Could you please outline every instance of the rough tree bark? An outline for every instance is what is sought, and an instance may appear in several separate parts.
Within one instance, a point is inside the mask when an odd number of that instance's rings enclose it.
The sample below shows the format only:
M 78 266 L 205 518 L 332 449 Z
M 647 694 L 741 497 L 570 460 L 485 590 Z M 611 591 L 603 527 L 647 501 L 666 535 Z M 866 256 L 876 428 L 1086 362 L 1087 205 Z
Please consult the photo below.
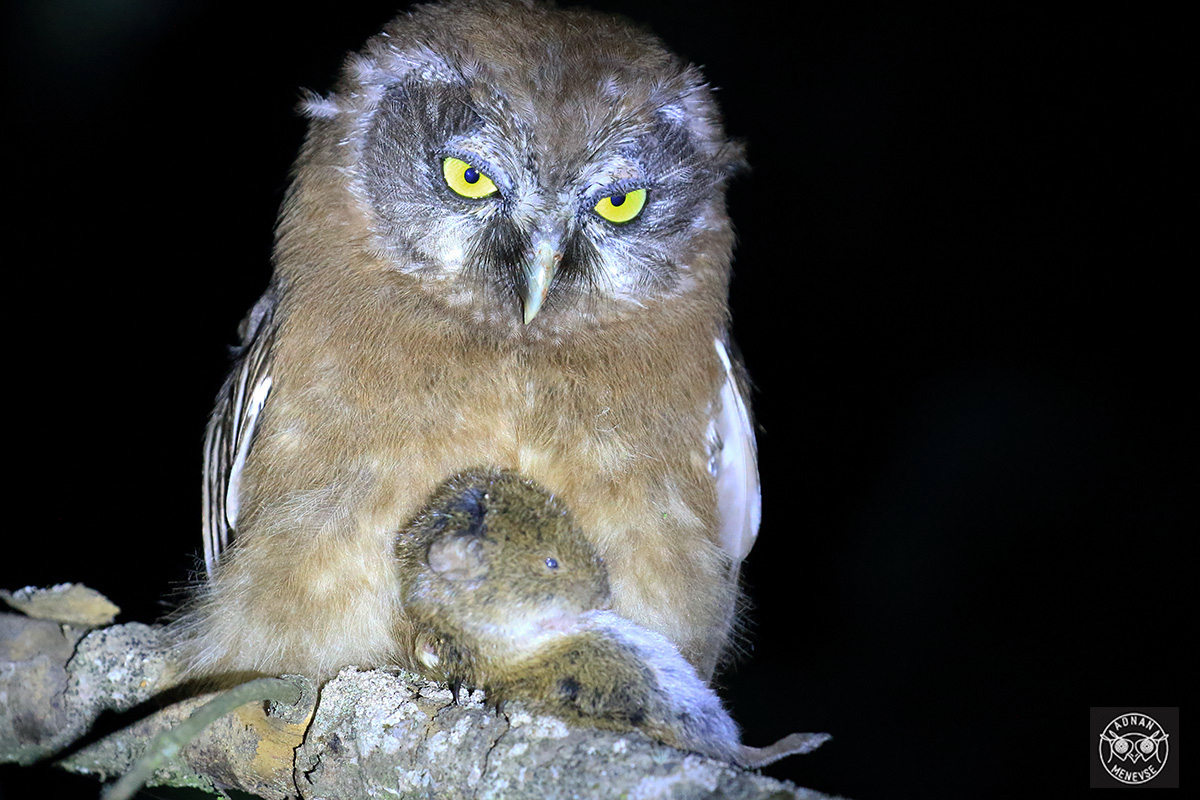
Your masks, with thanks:
M 531 713 L 514 701 L 499 715 L 484 707 L 479 692 L 454 704 L 447 689 L 401 670 L 345 671 L 317 691 L 309 683 L 298 706 L 265 708 L 251 703 L 220 719 L 158 771 L 152 783 L 207 789 L 236 788 L 272 800 L 297 797 L 348 800 L 385 797 L 514 798 L 624 797 L 629 798 L 798 798 L 820 800 L 828 796 L 661 745 L 638 733 L 617 733 L 569 727 L 556 718 Z M 4 613 L 0 615 L 0 761 L 27 764 L 51 759 L 64 769 L 108 779 L 126 772 L 156 733 L 177 724 L 214 695 L 189 695 L 186 686 L 175 685 L 159 628 L 137 623 L 88 630 L 76 624 Z

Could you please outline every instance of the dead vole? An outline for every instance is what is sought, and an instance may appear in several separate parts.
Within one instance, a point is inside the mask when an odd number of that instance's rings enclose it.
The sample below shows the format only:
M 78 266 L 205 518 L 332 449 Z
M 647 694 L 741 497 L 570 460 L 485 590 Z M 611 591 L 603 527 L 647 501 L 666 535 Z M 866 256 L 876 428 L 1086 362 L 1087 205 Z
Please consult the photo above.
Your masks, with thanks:
M 512 473 L 481 470 L 463 474 L 441 486 L 424 512 L 400 536 L 396 547 L 405 608 L 414 627 L 414 658 L 429 675 L 448 681 L 456 694 L 461 683 L 484 688 L 492 704 L 516 698 L 570 722 L 611 730 L 637 729 L 669 745 L 750 767 L 762 766 L 790 754 L 808 752 L 827 740 L 828 734 L 793 734 L 764 749 L 741 745 L 738 728 L 714 693 L 668 639 L 608 611 L 609 595 L 606 568 L 558 500 L 535 484 Z

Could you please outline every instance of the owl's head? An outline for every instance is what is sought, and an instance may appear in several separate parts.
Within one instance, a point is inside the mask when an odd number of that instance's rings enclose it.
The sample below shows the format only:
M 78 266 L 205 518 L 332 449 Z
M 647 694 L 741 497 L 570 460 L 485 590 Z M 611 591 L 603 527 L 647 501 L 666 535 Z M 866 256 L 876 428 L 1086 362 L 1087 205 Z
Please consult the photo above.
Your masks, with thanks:
M 643 312 L 648 306 L 690 302 L 723 309 L 734 236 L 725 210 L 725 183 L 742 161 L 741 147 L 725 137 L 711 92 L 696 69 L 669 52 L 659 40 L 620 18 L 532 3 L 452 2 L 419 7 L 395 20 L 351 59 L 333 94 L 306 102 L 312 125 L 289 202 L 294 206 L 337 205 L 351 213 L 320 216 L 309 206 L 284 215 L 283 234 L 323 223 L 349 246 L 368 253 L 377 268 L 416 287 L 427 302 L 513 336 L 556 336 Z

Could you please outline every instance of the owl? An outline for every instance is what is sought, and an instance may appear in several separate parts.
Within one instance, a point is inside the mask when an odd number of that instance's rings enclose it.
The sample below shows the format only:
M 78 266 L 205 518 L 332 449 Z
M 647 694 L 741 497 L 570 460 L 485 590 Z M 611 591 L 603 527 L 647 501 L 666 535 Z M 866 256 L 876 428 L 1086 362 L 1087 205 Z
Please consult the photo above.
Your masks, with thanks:
M 616 612 L 669 638 L 704 677 L 711 675 L 730 638 L 738 592 L 738 568 L 756 537 L 760 511 L 755 445 L 741 370 L 729 338 L 727 296 L 734 237 L 725 202 L 726 183 L 743 163 L 742 147 L 726 137 L 712 93 L 699 72 L 646 32 L 620 18 L 533 2 L 481 2 L 421 5 L 395 19 L 348 60 L 334 91 L 301 104 L 311 122 L 278 221 L 273 278 L 241 326 L 242 343 L 209 423 L 205 451 L 204 535 L 207 578 L 179 624 L 186 667 L 196 675 L 298 672 L 325 677 L 344 665 L 411 664 L 411 632 L 392 555 L 394 538 L 446 477 L 472 467 L 514 470 L 548 487 L 570 510 L 607 567 Z
M 1103 755 L 1103 745 L 1108 743 L 1109 749 L 1107 761 L 1112 761 L 1118 759 L 1122 761 L 1129 760 L 1133 762 L 1155 759 L 1160 760 L 1158 751 L 1160 743 L 1167 740 L 1168 735 L 1159 731 L 1157 735 L 1152 734 L 1148 735 L 1135 732 L 1119 735 L 1106 736 L 1101 733 L 1101 751 Z

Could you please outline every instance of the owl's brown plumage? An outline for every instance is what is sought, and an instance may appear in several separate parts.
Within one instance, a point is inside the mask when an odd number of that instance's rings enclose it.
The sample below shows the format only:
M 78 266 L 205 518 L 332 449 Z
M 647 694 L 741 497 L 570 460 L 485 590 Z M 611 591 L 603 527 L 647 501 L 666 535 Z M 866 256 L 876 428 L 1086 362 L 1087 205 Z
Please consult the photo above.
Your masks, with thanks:
M 350 60 L 334 92 L 306 103 L 311 124 L 281 216 L 272 285 L 245 323 L 245 346 L 210 423 L 206 464 L 206 548 L 210 577 L 182 626 L 192 670 L 329 673 L 346 664 L 369 665 L 410 658 L 394 645 L 406 625 L 391 556 L 394 537 L 448 475 L 476 466 L 517 470 L 558 494 L 606 562 L 617 612 L 668 637 L 707 676 L 729 637 L 738 568 L 758 529 L 758 494 L 752 431 L 728 349 L 726 302 L 733 236 L 724 201 L 725 180 L 741 161 L 740 149 L 724 136 L 714 102 L 699 73 L 641 30 L 618 18 L 536 4 L 457 2 L 419 7 L 395 20 Z M 646 205 L 628 222 L 601 216 L 642 197 Z M 483 179 L 495 185 L 485 197 L 466 197 Z

